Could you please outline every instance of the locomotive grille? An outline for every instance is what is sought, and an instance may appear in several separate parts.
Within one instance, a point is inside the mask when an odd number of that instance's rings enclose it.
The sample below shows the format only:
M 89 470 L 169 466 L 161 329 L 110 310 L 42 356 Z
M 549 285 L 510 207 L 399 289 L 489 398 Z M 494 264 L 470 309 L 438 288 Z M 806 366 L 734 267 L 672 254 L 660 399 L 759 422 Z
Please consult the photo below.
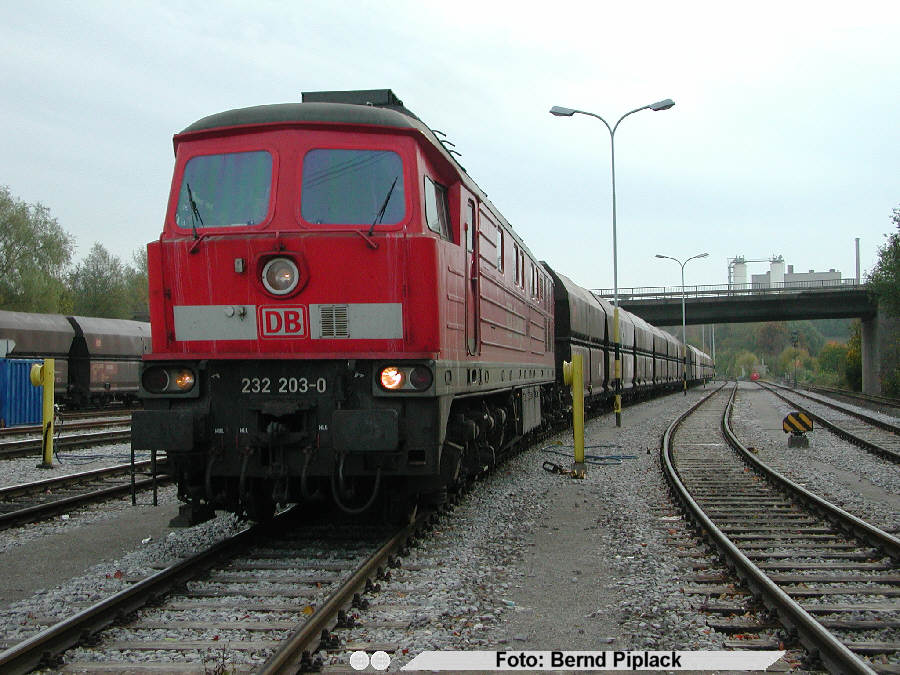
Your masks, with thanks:
M 341 338 L 349 337 L 348 316 L 348 305 L 320 305 L 321 333 L 322 337 Z

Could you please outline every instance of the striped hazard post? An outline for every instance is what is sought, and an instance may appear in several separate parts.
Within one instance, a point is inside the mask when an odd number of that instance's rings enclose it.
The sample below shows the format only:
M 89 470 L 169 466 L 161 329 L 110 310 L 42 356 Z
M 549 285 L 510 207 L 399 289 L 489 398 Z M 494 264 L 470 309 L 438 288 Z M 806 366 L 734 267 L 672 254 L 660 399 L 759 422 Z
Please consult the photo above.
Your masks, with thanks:
M 789 433 L 788 442 L 788 447 L 809 447 L 809 441 L 805 434 L 813 429 L 813 424 L 812 420 L 806 413 L 800 412 L 792 412 L 785 417 L 783 421 L 783 429 L 785 433 Z

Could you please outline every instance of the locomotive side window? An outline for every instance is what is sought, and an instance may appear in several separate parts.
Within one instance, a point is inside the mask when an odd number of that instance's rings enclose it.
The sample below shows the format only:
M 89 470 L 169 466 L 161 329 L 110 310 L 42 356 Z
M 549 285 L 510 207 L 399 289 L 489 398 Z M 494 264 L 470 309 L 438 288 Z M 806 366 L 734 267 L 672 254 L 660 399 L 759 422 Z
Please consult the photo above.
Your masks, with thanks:
M 497 233 L 497 267 L 500 272 L 503 272 L 504 268 L 503 262 L 504 252 L 504 237 L 503 228 L 499 227 Z
M 517 286 L 521 284 L 521 277 L 522 273 L 521 269 L 519 252 L 519 248 L 517 244 L 514 244 L 514 255 L 516 263 L 515 272 L 515 283 Z
M 524 252 L 517 245 L 516 249 L 517 253 L 517 261 L 518 269 L 521 270 L 517 275 L 517 281 L 520 288 L 524 291 L 526 287 L 526 269 L 525 256 Z
M 443 238 L 449 241 L 453 241 L 450 229 L 450 223 L 447 199 L 447 191 L 445 187 L 435 182 L 426 176 L 424 181 L 426 223 L 429 229 L 437 233 Z
M 202 228 L 233 227 L 258 225 L 266 219 L 269 210 L 272 178 L 272 158 L 269 152 L 263 151 L 244 152 L 197 156 L 187 162 L 182 179 L 175 218 L 177 225 L 182 228 Z
M 466 250 L 470 253 L 474 251 L 474 234 L 476 218 L 476 212 L 473 202 L 469 201 L 468 204 L 468 212 L 466 220 Z
M 406 213 L 401 157 L 397 153 L 390 151 L 330 149 L 313 149 L 304 156 L 301 195 L 301 214 L 304 220 L 312 224 L 367 225 L 400 223 Z

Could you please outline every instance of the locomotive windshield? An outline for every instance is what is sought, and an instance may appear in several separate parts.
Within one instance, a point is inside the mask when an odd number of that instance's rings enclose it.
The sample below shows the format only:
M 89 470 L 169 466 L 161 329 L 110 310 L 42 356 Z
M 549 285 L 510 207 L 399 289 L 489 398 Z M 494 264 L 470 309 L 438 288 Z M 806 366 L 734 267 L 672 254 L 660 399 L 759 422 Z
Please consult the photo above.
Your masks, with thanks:
M 272 158 L 269 152 L 263 151 L 244 152 L 198 156 L 189 160 L 184 170 L 175 219 L 178 226 L 184 228 L 208 228 L 256 225 L 265 220 L 269 209 L 272 174 Z
M 301 211 L 303 219 L 314 224 L 355 224 L 374 225 L 379 223 L 396 224 L 405 216 L 405 201 L 402 172 L 402 159 L 393 151 L 325 149 L 314 149 L 304 157 L 301 199 Z

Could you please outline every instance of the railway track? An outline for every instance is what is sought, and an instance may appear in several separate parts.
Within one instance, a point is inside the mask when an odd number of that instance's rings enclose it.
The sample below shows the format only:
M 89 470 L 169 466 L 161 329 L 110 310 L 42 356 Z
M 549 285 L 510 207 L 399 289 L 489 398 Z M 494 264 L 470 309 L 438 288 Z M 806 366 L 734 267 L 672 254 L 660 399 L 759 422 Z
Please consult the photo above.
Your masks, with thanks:
M 130 416 L 133 411 L 142 409 L 142 405 L 110 405 L 106 407 L 97 409 L 68 409 L 64 408 L 59 414 L 64 421 L 70 419 L 95 418 L 116 415 Z
M 761 387 L 812 418 L 833 433 L 853 444 L 892 462 L 900 464 L 900 426 L 847 408 L 835 402 L 828 402 L 809 396 L 798 391 L 757 382 Z
M 795 637 L 833 673 L 898 673 L 900 662 L 900 540 L 839 509 L 775 473 L 744 448 L 730 430 L 729 418 L 735 390 L 720 389 L 675 421 L 664 434 L 661 458 L 666 476 L 689 518 L 722 555 L 729 571 L 710 577 L 720 585 L 709 588 L 709 597 L 728 592 L 728 581 L 737 576 L 750 591 L 736 590 L 732 596 L 740 602 L 706 602 L 708 611 L 730 617 L 726 622 L 752 636 L 774 632 L 788 643 Z M 741 617 L 754 607 L 745 603 L 749 595 L 761 599 L 765 611 L 750 620 Z
M 136 477 L 133 487 L 131 480 L 131 464 L 124 464 L 40 481 L 0 488 L 0 530 L 43 520 L 88 504 L 108 500 L 130 493 L 132 489 L 143 490 L 169 482 L 169 478 Z M 139 476 L 151 470 L 151 461 L 135 462 L 134 471 Z
M 806 385 L 803 385 L 805 389 L 812 392 L 817 393 L 858 405 L 862 407 L 867 407 L 887 414 L 900 415 L 900 400 L 885 396 L 868 394 L 830 387 Z
M 130 428 L 125 430 L 86 431 L 70 434 L 60 434 L 54 437 L 54 450 L 88 447 L 108 443 L 121 443 L 129 441 L 131 437 Z M 40 454 L 42 447 L 42 442 L 41 438 L 9 439 L 5 438 L 0 441 L 0 459 L 7 459 L 31 455 Z M 120 422 L 115 426 L 130 425 L 130 422 Z M 97 424 L 90 424 L 87 428 L 96 428 Z
M 79 431 L 87 429 L 95 429 L 109 427 L 130 425 L 131 414 L 124 416 L 119 415 L 108 419 L 94 420 L 79 418 L 73 418 L 69 420 L 63 420 L 57 421 L 56 427 L 58 431 Z M 8 427 L 0 429 L 0 438 L 3 438 L 26 435 L 40 435 L 42 431 L 42 425 L 28 425 L 30 426 Z
M 44 664 L 62 672 L 130 672 L 144 668 L 160 672 L 278 672 L 312 665 L 311 656 L 322 641 L 333 639 L 329 630 L 348 621 L 345 610 L 360 599 L 358 595 L 386 575 L 393 556 L 427 521 L 426 515 L 391 532 L 365 526 L 309 525 L 294 509 L 278 515 L 271 523 L 249 527 L 230 538 L 136 582 L 115 595 L 54 624 L 0 654 L 0 672 L 23 673 Z M 128 622 L 117 624 L 123 616 L 132 616 Z
M 431 623 L 421 623 L 434 609 L 428 595 L 433 576 L 439 575 L 451 550 L 400 570 L 388 570 L 390 559 L 426 523 L 427 517 L 418 518 L 413 525 L 375 539 L 372 527 L 341 530 L 334 525 L 311 527 L 301 521 L 283 520 L 281 515 L 272 529 L 256 527 L 195 557 L 179 561 L 150 578 L 138 580 L 115 597 L 83 609 L 73 617 L 36 617 L 47 628 L 0 653 L 0 672 L 23 672 L 42 663 L 59 672 L 242 672 L 257 669 L 261 672 L 296 672 L 298 667 L 315 667 L 319 657 L 346 664 L 347 653 L 365 642 L 366 628 L 387 626 L 405 633 L 429 630 Z M 361 590 L 379 586 L 379 570 L 399 580 L 399 588 L 390 588 L 371 600 L 370 616 L 358 617 L 359 610 L 346 611 Z M 319 523 L 324 516 L 309 511 L 301 517 Z M 391 618 L 381 618 L 386 608 Z M 358 604 L 367 602 L 364 594 Z

